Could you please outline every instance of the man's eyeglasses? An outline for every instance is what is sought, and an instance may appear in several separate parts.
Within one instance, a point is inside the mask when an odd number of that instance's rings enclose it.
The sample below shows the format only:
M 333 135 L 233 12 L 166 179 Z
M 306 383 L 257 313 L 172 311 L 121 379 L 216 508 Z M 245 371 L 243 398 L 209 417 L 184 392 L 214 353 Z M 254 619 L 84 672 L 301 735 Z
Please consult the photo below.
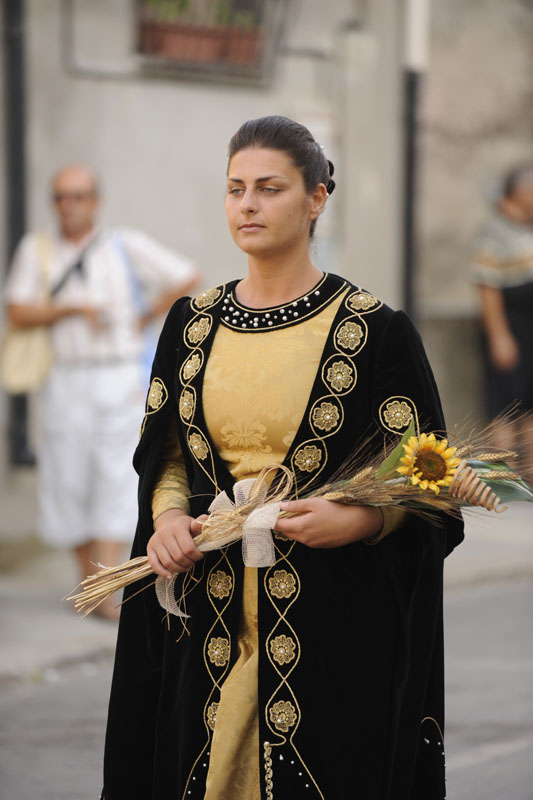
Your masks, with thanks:
M 85 201 L 94 197 L 94 192 L 90 191 L 85 192 L 57 192 L 53 194 L 53 199 L 54 203 L 59 204 L 65 201 L 68 201 L 78 203 L 86 202 Z

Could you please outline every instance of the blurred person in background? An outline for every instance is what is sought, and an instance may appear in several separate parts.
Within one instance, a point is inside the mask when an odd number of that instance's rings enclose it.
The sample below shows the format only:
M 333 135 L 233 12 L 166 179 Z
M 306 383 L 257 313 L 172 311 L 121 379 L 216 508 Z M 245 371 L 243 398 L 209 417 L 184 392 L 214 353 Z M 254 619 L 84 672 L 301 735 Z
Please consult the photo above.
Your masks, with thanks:
M 496 445 L 504 449 L 521 450 L 521 443 L 525 452 L 532 452 L 533 448 L 533 163 L 514 168 L 504 179 L 500 199 L 483 226 L 477 242 L 474 257 L 474 280 L 479 290 L 485 374 L 485 395 L 488 415 L 491 419 L 518 401 L 526 416 L 512 428 L 501 425 L 495 428 Z M 524 464 L 523 473 L 532 483 L 533 479 L 533 464 Z
M 136 477 L 131 462 L 143 413 L 148 381 L 142 366 L 146 327 L 198 281 L 195 266 L 137 230 L 107 230 L 96 223 L 101 198 L 94 173 L 85 165 L 69 165 L 61 169 L 52 181 L 52 198 L 60 230 L 55 237 L 33 232 L 24 237 L 15 253 L 4 292 L 10 324 L 22 327 L 49 325 L 55 362 L 43 389 L 40 419 L 40 444 L 38 448 L 40 532 L 47 544 L 73 548 L 81 578 L 94 571 L 95 564 L 116 565 L 125 543 L 132 540 L 136 519 Z M 110 601 L 100 608 L 100 615 L 114 619 L 119 613 Z

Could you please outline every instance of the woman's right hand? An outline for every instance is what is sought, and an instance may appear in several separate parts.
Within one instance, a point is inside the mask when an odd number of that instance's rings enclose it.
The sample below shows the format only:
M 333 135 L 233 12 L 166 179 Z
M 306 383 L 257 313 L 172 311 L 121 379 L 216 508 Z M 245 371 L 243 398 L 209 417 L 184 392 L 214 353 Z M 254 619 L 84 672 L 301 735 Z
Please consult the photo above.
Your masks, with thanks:
M 148 560 L 153 570 L 159 575 L 168 579 L 172 578 L 173 574 L 187 571 L 193 566 L 195 562 L 203 558 L 204 554 L 195 546 L 193 538 L 202 531 L 202 523 L 208 517 L 204 515 L 196 519 L 192 518 L 179 509 L 170 509 L 157 516 L 154 525 L 154 533 L 147 544 L 147 552 Z

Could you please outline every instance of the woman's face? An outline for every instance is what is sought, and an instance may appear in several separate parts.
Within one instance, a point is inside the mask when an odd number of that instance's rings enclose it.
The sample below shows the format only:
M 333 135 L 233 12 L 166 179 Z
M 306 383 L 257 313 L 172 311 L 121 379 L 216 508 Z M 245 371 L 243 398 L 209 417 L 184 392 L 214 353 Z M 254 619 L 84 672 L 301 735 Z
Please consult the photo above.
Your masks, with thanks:
M 228 170 L 227 192 L 225 206 L 230 232 L 237 245 L 247 254 L 262 257 L 284 254 L 304 243 L 307 248 L 310 222 L 320 214 L 326 198 L 326 189 L 321 183 L 311 195 L 306 192 L 302 174 L 284 151 L 262 148 L 250 148 L 239 151 L 231 158 Z

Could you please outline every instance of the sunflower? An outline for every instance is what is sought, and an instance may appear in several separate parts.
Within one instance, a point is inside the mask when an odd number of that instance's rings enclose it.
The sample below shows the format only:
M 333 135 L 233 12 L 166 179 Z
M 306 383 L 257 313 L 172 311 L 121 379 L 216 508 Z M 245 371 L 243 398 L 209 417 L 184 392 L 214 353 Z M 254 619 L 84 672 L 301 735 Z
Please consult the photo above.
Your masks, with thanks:
M 455 457 L 456 447 L 448 447 L 447 439 L 437 440 L 433 432 L 428 435 L 422 433 L 419 439 L 413 436 L 409 438 L 408 443 L 403 445 L 405 454 L 400 460 L 403 465 L 397 468 L 397 472 L 408 477 L 412 485 L 416 485 L 423 490 L 430 489 L 438 495 L 441 486 L 449 486 L 461 459 Z

